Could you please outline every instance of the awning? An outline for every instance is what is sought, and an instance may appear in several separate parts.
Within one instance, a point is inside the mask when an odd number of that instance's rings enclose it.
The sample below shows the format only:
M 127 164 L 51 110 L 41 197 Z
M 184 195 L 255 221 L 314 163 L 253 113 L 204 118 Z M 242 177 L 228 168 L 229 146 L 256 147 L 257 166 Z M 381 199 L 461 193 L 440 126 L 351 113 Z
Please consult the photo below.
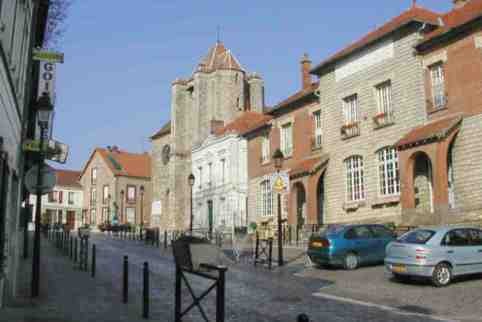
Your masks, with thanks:
M 401 139 L 395 144 L 398 150 L 403 150 L 417 146 L 427 144 L 445 139 L 447 137 L 455 130 L 458 128 L 462 120 L 463 119 L 461 115 L 456 115 L 436 120 L 422 126 L 415 128 L 409 132 Z
M 307 175 L 311 175 L 317 172 L 325 166 L 329 159 L 328 153 L 316 158 L 305 159 L 300 161 L 293 166 L 289 172 L 290 178 L 291 179 L 302 177 Z

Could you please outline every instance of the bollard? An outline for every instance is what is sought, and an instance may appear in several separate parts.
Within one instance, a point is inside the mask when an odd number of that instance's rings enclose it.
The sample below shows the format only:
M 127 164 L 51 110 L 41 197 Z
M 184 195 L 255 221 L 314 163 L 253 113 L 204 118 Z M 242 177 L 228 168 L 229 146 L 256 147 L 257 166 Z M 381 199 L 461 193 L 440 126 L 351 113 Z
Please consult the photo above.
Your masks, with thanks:
M 259 256 L 259 234 L 260 233 L 256 232 L 256 236 L 255 249 L 255 256 L 254 265 L 255 267 Z
M 85 256 L 84 267 L 84 271 L 88 272 L 88 266 L 89 250 L 89 243 L 87 238 L 85 241 Z
M 77 262 L 78 246 L 78 239 L 76 236 L 74 239 L 74 258 L 73 260 L 75 264 Z
M 164 231 L 164 249 L 167 249 L 167 245 L 168 241 L 167 231 Z
M 216 322 L 224 322 L 225 320 L 225 273 L 227 269 L 226 267 L 223 267 L 223 269 L 219 270 L 219 275 L 217 283 L 216 298 Z
M 142 315 L 144 319 L 148 319 L 149 313 L 149 273 L 148 262 L 144 262 L 143 273 L 143 313 Z
M 72 259 L 73 257 L 73 237 L 70 237 L 69 240 L 69 258 Z
M 124 256 L 123 267 L 123 303 L 127 303 L 128 301 L 128 256 Z
M 289 226 L 288 237 L 289 235 L 289 243 L 291 246 L 292 242 L 292 226 Z
M 271 271 L 272 268 L 272 254 L 273 244 L 273 240 L 271 237 L 268 241 L 268 266 Z
M 96 271 L 96 246 L 94 243 L 92 246 L 92 255 L 91 272 L 91 277 L 95 277 Z
M 157 228 L 157 236 L 156 241 L 158 249 L 160 246 L 160 228 Z
M 309 317 L 305 314 L 300 314 L 299 316 L 298 314 L 297 321 L 298 322 L 309 322 Z

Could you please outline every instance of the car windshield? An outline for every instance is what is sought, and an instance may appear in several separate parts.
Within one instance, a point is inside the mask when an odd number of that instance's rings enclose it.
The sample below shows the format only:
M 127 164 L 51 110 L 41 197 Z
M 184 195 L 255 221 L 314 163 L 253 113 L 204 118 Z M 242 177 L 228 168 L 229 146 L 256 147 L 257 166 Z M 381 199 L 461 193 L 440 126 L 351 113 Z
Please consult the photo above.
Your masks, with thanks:
M 435 233 L 435 231 L 429 230 L 416 230 L 407 233 L 401 236 L 397 241 L 401 243 L 416 244 L 424 244 L 428 242 L 432 237 Z

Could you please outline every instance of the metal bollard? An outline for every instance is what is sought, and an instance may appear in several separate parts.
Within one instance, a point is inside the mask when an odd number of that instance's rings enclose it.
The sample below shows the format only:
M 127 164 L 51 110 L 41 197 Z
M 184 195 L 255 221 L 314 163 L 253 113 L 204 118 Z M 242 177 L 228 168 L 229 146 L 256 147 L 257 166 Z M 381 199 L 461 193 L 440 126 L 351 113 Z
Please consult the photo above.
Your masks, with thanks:
M 256 266 L 257 261 L 259 257 L 259 234 L 260 233 L 256 232 L 256 236 L 255 249 L 255 255 L 254 266 Z
M 143 315 L 142 313 L 143 318 L 148 319 L 149 315 L 149 273 L 148 262 L 144 262 L 143 273 Z
M 305 314 L 300 314 L 299 316 L 298 314 L 297 321 L 298 322 L 309 322 L 309 317 Z
M 164 231 L 164 249 L 167 249 L 167 245 L 168 241 L 167 231 Z
M 219 275 L 217 283 L 216 298 L 216 322 L 224 322 L 225 320 L 225 275 L 227 268 L 225 267 L 219 271 Z
M 94 243 L 92 246 L 92 255 L 91 272 L 91 277 L 95 277 L 96 271 L 96 246 Z
M 70 237 L 69 240 L 69 258 L 72 259 L 73 257 L 73 237 Z
M 271 237 L 268 241 L 268 266 L 271 271 L 272 268 L 272 256 L 273 244 L 273 240 Z
M 124 256 L 123 267 L 123 303 L 127 303 L 128 301 L 128 256 Z
M 74 239 L 74 258 L 73 260 L 75 264 L 77 262 L 78 246 L 78 239 L 76 236 Z

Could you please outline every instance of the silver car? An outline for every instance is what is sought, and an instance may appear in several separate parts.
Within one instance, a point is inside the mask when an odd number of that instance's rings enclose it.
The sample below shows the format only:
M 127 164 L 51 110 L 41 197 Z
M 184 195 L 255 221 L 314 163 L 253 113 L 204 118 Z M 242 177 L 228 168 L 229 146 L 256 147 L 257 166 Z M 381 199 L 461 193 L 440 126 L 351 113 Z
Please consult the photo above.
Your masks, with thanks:
M 388 244 L 386 249 L 385 266 L 388 271 L 392 273 L 395 279 L 404 280 L 411 276 L 425 277 L 430 278 L 435 286 L 439 287 L 448 285 L 454 276 L 469 274 L 482 273 L 482 230 L 474 227 L 444 226 L 445 227 L 422 228 L 407 232 L 395 241 Z

